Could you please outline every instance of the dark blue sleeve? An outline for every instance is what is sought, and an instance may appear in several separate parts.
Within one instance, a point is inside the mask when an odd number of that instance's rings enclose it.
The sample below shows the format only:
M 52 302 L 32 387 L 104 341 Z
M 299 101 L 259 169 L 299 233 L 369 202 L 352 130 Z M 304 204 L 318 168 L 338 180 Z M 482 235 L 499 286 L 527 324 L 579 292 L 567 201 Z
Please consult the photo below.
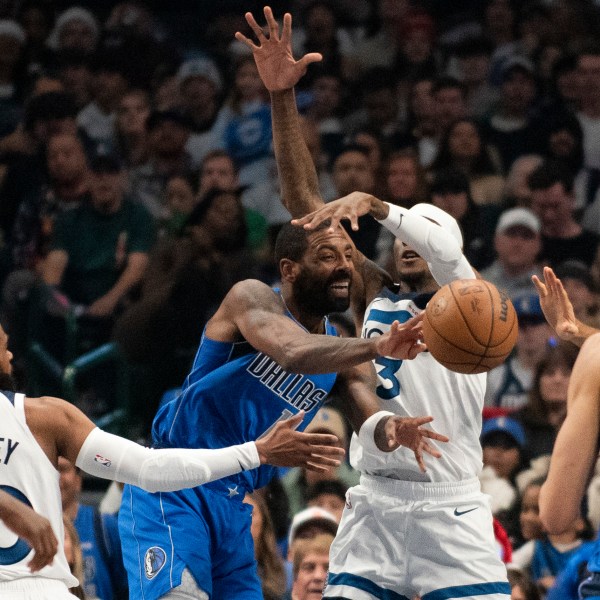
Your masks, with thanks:
M 127 590 L 127 574 L 124 567 L 119 533 L 117 516 L 109 514 L 102 514 L 102 520 L 107 549 L 111 565 L 111 577 L 116 599 L 124 599 L 128 597 Z

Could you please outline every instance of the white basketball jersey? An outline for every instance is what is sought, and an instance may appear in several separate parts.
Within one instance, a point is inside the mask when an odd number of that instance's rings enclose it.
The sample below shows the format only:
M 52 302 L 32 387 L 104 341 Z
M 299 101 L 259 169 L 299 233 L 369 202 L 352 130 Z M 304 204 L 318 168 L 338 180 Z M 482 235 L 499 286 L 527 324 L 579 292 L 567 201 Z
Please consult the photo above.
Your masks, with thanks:
M 79 585 L 77 579 L 73 577 L 68 566 L 64 551 L 64 530 L 62 518 L 62 506 L 59 487 L 59 474 L 38 443 L 26 423 L 23 394 L 0 393 L 0 488 L 30 505 L 35 511 L 49 520 L 59 543 L 59 548 L 52 564 L 32 575 L 27 565 L 33 554 L 26 542 L 18 537 L 0 522 L 0 583 L 33 576 L 62 581 L 69 588 Z
M 401 447 L 390 453 L 367 453 L 354 434 L 350 450 L 350 463 L 363 473 L 412 481 L 455 482 L 476 477 L 482 469 L 482 452 L 479 438 L 481 430 L 483 404 L 486 385 L 486 374 L 472 375 L 459 374 L 446 369 L 427 352 L 423 352 L 414 359 L 404 361 L 380 357 L 374 361 L 378 379 L 377 393 L 381 408 L 402 416 L 434 416 L 431 426 L 436 432 L 449 436 L 449 443 L 429 441 L 443 453 L 440 459 L 424 453 L 427 472 L 422 474 L 411 450 Z M 396 320 L 403 322 L 422 311 L 433 294 L 396 294 L 385 288 L 371 303 L 366 310 L 362 336 L 367 338 L 380 335 L 388 331 L 392 322 Z

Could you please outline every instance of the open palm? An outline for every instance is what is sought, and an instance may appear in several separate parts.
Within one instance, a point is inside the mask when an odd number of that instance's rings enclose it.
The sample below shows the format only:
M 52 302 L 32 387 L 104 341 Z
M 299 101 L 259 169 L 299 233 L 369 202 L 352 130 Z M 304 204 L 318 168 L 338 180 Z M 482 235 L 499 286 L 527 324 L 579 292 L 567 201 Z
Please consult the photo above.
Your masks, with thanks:
M 279 26 L 273 15 L 271 8 L 265 6 L 264 11 L 269 31 L 267 37 L 250 12 L 245 14 L 245 18 L 256 36 L 259 46 L 238 31 L 235 35 L 236 39 L 245 44 L 252 50 L 259 74 L 266 88 L 271 92 L 275 92 L 293 88 L 306 71 L 307 67 L 310 63 L 322 60 L 322 56 L 318 53 L 309 53 L 297 61 L 293 57 L 291 49 L 291 32 L 292 18 L 289 13 L 284 14 L 283 27 L 280 37 L 279 32 Z

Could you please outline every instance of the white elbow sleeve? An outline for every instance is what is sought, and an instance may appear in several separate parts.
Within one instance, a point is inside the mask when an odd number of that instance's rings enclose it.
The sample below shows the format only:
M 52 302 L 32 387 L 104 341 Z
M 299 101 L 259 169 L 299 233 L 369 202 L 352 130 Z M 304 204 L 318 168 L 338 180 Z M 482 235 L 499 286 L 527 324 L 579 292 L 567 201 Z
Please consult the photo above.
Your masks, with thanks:
M 151 449 L 95 428 L 85 440 L 77 458 L 76 465 L 84 471 L 95 476 L 138 486 L 150 492 L 169 491 L 193 487 L 247 470 L 258 467 L 260 463 L 256 446 L 253 442 L 221 449 Z
M 361 426 L 358 434 L 358 438 L 366 452 L 371 453 L 378 453 L 382 451 L 375 442 L 375 431 L 378 424 L 382 418 L 394 416 L 394 413 L 387 411 L 379 411 L 369 417 Z

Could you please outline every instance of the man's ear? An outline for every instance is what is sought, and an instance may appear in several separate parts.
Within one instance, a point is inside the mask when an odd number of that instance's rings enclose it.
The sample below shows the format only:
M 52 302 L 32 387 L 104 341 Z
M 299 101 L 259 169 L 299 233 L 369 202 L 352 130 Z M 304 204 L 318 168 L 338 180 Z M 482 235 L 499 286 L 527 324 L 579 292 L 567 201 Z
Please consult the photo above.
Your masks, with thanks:
M 284 258 L 280 262 L 280 269 L 281 277 L 282 281 L 286 281 L 292 283 L 296 280 L 300 270 L 300 265 L 296 262 L 290 259 Z

